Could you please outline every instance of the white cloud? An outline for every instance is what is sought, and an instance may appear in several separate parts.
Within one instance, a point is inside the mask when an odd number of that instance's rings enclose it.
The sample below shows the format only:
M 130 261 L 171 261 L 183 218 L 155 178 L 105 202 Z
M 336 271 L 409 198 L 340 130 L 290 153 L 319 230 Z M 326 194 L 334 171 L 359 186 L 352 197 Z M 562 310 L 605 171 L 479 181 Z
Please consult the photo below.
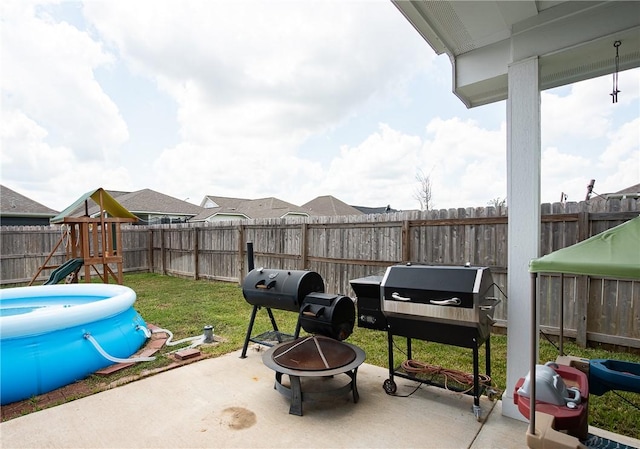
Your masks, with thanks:
M 605 173 L 604 177 L 598 184 L 597 192 L 604 193 L 611 193 L 636 184 L 640 183 L 640 118 L 636 118 L 620 127 L 617 131 L 610 133 L 609 140 L 609 144 L 600 157 L 598 165 L 601 169 L 600 173 Z
M 423 137 L 404 134 L 383 124 L 379 126 L 379 130 L 354 148 L 342 147 L 339 156 L 334 159 L 327 173 L 327 181 L 321 185 L 327 194 L 332 194 L 352 204 L 382 206 L 389 204 L 395 209 L 415 209 L 420 206 L 414 195 L 418 184 L 415 176 L 421 169 L 432 181 L 433 202 L 434 208 L 444 208 L 474 206 L 485 206 L 490 199 L 506 196 L 505 147 L 504 128 L 494 131 L 484 129 L 472 121 L 462 121 L 455 118 L 448 120 L 436 119 L 430 122 Z
M 7 110 L 19 110 L 48 131 L 48 141 L 56 146 L 61 145 L 71 149 L 81 161 L 100 159 L 117 149 L 129 137 L 126 125 L 120 116 L 117 107 L 103 91 L 93 76 L 93 69 L 113 62 L 112 56 L 104 52 L 100 44 L 67 23 L 63 22 L 57 23 L 43 10 L 25 2 L 2 2 L 3 23 L 1 28 L 2 52 L 2 109 Z
M 275 196 L 300 205 L 320 195 L 331 194 L 351 204 L 411 209 L 419 206 L 414 197 L 417 170 L 430 174 L 436 208 L 483 206 L 491 199 L 506 196 L 506 125 L 488 125 L 481 108 L 466 115 L 453 95 L 444 98 L 442 84 L 433 87 L 434 80 L 451 76 L 447 60 L 435 76 L 429 70 L 436 56 L 390 2 L 181 1 L 113 0 L 74 4 L 74 18 L 66 17 L 68 3 L 1 2 L 2 11 L 2 183 L 33 197 L 51 207 L 62 208 L 87 191 L 97 187 L 125 190 L 149 188 L 197 203 L 207 194 L 248 197 Z M 632 83 L 639 70 L 620 73 L 621 93 L 618 105 L 610 105 L 610 78 L 606 77 L 543 93 L 543 201 L 555 201 L 561 189 L 575 188 L 569 199 L 579 199 L 589 179 L 595 177 L 603 190 L 613 191 L 638 182 L 638 87 Z M 137 103 L 144 101 L 162 108 L 156 124 Z M 162 93 L 162 101 L 151 101 L 156 92 Z M 136 96 L 138 87 L 143 86 L 145 95 Z M 494 107 L 490 123 L 498 122 Z
M 585 151 L 582 155 L 578 155 L 560 151 L 557 147 L 549 147 L 544 150 L 542 156 L 542 196 L 544 201 L 559 201 L 561 193 L 567 194 L 569 201 L 580 201 L 585 198 L 587 185 L 591 179 L 596 179 L 596 186 L 595 191 L 602 194 L 615 192 L 640 182 L 640 117 L 625 124 L 615 131 L 606 134 L 609 143 L 605 149 L 596 157 L 591 156 L 591 152 Z
M 566 194 L 569 201 L 579 201 L 585 198 L 586 189 L 593 164 L 588 158 L 560 152 L 557 147 L 549 147 L 543 151 L 542 158 L 541 176 L 542 180 L 541 187 L 541 195 L 544 202 L 556 202 L 561 200 L 561 193 Z
M 395 13 L 391 4 L 316 2 L 311 5 L 303 2 L 184 2 L 178 9 L 174 2 L 154 1 L 152 5 L 140 2 L 96 2 L 85 5 L 86 14 L 101 34 L 118 48 L 123 58 L 173 96 L 179 104 L 178 116 L 184 140 L 210 139 L 211 135 L 270 137 L 295 130 L 297 142 L 313 133 L 323 131 L 346 116 L 382 89 L 388 89 L 414 73 L 417 59 L 406 57 L 417 53 L 418 45 L 399 45 L 400 39 L 413 31 L 397 34 L 397 28 L 388 26 L 388 14 Z
M 605 169 L 611 163 L 621 159 L 630 158 L 635 158 L 636 162 L 640 165 L 640 117 L 624 124 L 618 129 L 608 134 L 609 139 L 609 143 L 600 157 L 601 164 Z M 638 169 L 638 165 L 636 165 L 635 169 Z M 640 173 L 635 173 L 640 176 Z
M 603 83 L 597 82 L 578 83 L 570 87 L 570 93 L 563 97 L 547 91 L 541 93 L 544 112 L 542 119 L 542 126 L 546 140 L 552 141 L 562 138 L 597 138 L 610 128 L 612 110 L 604 97 L 602 102 L 593 101 L 594 96 L 604 93 L 597 88 Z
M 100 162 L 82 162 L 72 150 L 65 146 L 51 146 L 46 142 L 47 131 L 21 112 L 3 110 L 1 117 L 3 125 L 0 129 L 0 138 L 2 142 L 2 183 L 20 193 L 54 209 L 60 210 L 67 206 L 82 194 L 99 186 L 110 188 L 126 188 L 132 186 L 129 172 L 123 168 L 108 169 Z M 5 182 L 8 174 L 9 182 Z
M 367 104 L 381 104 L 389 95 L 399 95 L 410 78 L 434 57 L 427 54 L 419 58 L 412 56 L 424 52 L 424 44 L 405 26 L 404 20 L 390 4 L 314 2 L 311 16 L 309 4 L 294 2 L 190 2 L 177 9 L 172 2 L 153 2 L 153 13 L 147 15 L 147 2 L 88 3 L 84 12 L 100 33 L 136 71 L 152 79 L 175 99 L 182 144 L 162 150 L 153 164 L 154 176 L 186 196 L 185 185 L 206 187 L 201 193 L 255 196 L 277 195 L 300 204 L 326 192 L 320 189 L 332 186 L 334 167 L 326 171 L 314 160 L 302 159 L 296 155 L 300 144 L 310 137 L 332 129 Z M 390 26 L 389 14 L 395 14 L 395 26 Z
M 624 95 L 619 93 L 619 102 L 614 104 L 611 100 L 611 76 L 606 76 L 584 81 L 564 88 L 542 93 L 542 128 L 543 142 L 542 165 L 542 197 L 544 202 L 559 201 L 562 192 L 568 195 L 569 201 L 580 201 L 585 198 L 587 185 L 591 179 L 596 179 L 596 191 L 603 193 L 615 192 L 640 182 L 640 120 L 638 116 L 638 104 L 640 100 L 640 83 L 632 82 L 635 74 L 637 82 L 638 69 L 620 73 L 620 80 L 624 82 Z M 558 92 L 567 92 L 563 96 Z
M 487 130 L 474 121 L 463 121 L 457 118 L 447 120 L 435 119 L 427 126 L 429 139 L 425 144 L 423 156 L 423 166 L 433 167 L 431 176 L 434 204 L 435 208 L 443 208 L 477 206 L 485 206 L 490 199 L 506 197 L 506 135 L 504 124 L 497 130 Z
M 412 199 L 415 188 L 415 175 L 420 162 L 421 139 L 416 136 L 405 135 L 384 124 L 380 124 L 378 131 L 372 134 L 359 145 L 354 147 L 343 146 L 340 150 L 340 154 L 334 158 L 320 185 L 323 192 L 333 195 L 350 204 L 380 206 L 390 205 L 395 208 L 416 208 L 417 202 Z

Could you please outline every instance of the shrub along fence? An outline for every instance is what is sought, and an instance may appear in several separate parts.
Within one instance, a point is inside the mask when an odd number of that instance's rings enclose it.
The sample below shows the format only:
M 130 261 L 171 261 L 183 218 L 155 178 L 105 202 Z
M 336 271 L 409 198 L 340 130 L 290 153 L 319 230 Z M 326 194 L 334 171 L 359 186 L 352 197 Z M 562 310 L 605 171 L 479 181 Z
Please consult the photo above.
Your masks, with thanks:
M 497 326 L 506 327 L 508 302 L 507 279 L 507 211 L 486 207 L 343 217 L 321 217 L 186 224 L 123 227 L 124 270 L 128 272 L 145 271 L 190 278 L 241 282 L 248 270 L 246 249 L 248 241 L 253 244 L 255 267 L 316 271 L 324 278 L 326 291 L 354 296 L 348 280 L 375 274 L 382 274 L 389 265 L 406 262 L 445 265 L 471 264 L 490 267 L 502 301 L 494 315 Z M 540 279 L 540 322 L 543 329 L 551 334 L 558 334 L 561 288 L 564 293 L 565 334 L 584 346 L 589 341 L 640 348 L 640 282 L 569 275 L 542 275 Z M 571 245 L 637 216 L 640 209 L 637 199 L 612 199 L 605 202 L 542 204 L 540 255 Z M 1 280 L 3 285 L 28 282 L 64 234 L 63 227 L 2 227 Z M 65 259 L 64 245 L 60 245 L 50 264 L 61 264 Z M 45 280 L 49 273 L 43 273 L 41 281 Z

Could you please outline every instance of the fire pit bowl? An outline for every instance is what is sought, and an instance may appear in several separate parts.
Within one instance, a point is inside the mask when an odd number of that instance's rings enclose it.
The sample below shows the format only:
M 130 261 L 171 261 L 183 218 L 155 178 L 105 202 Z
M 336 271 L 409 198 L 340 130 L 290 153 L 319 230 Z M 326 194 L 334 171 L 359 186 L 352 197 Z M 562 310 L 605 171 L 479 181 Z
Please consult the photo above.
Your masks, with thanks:
M 275 371 L 275 383 L 274 388 L 291 400 L 289 413 L 295 415 L 302 416 L 302 402 L 342 396 L 351 392 L 355 404 L 359 399 L 356 382 L 357 369 L 364 361 L 366 356 L 363 350 L 357 346 L 318 335 L 303 337 L 274 346 L 263 354 L 263 362 L 269 368 Z M 349 383 L 335 389 L 323 391 L 302 392 L 301 378 L 308 377 L 330 377 L 345 373 L 350 379 Z M 289 386 L 283 385 L 282 380 L 283 373 L 289 376 Z

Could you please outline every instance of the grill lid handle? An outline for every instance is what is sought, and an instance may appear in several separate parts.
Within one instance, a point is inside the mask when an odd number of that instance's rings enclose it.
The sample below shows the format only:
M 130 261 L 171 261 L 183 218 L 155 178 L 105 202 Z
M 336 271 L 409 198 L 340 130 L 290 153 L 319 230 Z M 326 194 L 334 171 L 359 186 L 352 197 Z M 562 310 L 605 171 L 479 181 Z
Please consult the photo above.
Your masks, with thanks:
M 461 303 L 461 299 L 456 297 L 453 297 L 449 299 L 439 300 L 430 300 L 430 303 L 436 305 L 442 306 L 453 305 L 460 305 Z
M 397 292 L 393 292 L 391 296 L 392 296 L 392 299 L 400 301 L 411 301 L 411 298 L 407 297 L 403 297 L 398 294 Z
M 495 308 L 501 303 L 501 299 L 500 299 L 493 297 L 486 297 L 485 299 L 485 303 L 480 306 L 480 310 L 487 311 L 487 310 L 491 310 Z

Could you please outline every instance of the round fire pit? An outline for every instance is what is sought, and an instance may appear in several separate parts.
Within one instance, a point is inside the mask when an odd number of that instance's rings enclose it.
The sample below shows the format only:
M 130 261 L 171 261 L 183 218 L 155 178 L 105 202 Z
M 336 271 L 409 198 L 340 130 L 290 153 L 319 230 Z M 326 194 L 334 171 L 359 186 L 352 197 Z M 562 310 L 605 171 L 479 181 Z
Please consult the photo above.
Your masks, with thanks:
M 300 338 L 299 339 L 279 345 L 273 352 L 272 357 L 275 362 L 282 367 L 293 370 L 310 371 L 328 370 L 340 368 L 352 362 L 356 357 L 356 353 L 351 346 L 330 338 L 319 336 Z
M 321 336 L 310 336 L 279 344 L 271 348 L 263 354 L 263 362 L 269 368 L 275 371 L 275 389 L 291 399 L 290 414 L 302 416 L 302 402 L 340 396 L 351 392 L 355 404 L 359 399 L 356 382 L 357 369 L 364 361 L 366 356 L 361 348 L 344 342 Z M 324 391 L 302 392 L 301 377 L 330 377 L 339 374 L 346 374 L 350 379 L 349 383 L 336 389 Z M 289 375 L 290 387 L 282 384 L 282 374 Z

